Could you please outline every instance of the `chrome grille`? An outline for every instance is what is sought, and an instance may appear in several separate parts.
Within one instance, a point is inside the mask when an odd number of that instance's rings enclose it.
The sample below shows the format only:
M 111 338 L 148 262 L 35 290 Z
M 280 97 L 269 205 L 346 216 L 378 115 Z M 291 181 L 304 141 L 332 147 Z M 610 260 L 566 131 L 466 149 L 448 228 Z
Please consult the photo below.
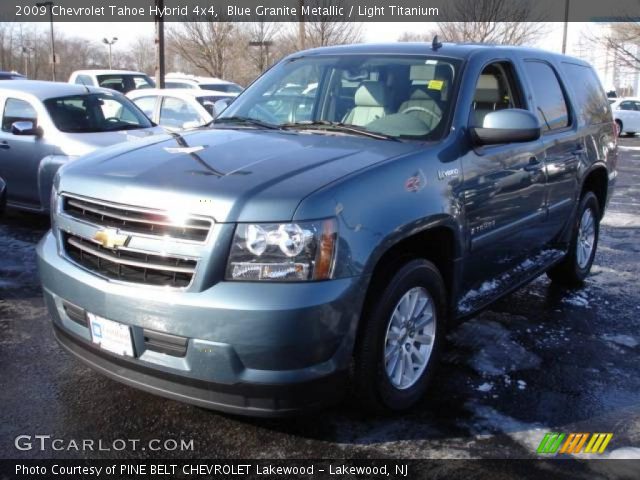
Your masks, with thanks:
M 93 224 L 97 226 L 115 228 L 129 233 L 163 237 L 169 237 L 173 239 L 200 242 L 205 242 L 212 225 L 211 220 L 191 217 L 186 218 L 177 225 L 171 220 L 167 214 L 162 212 L 130 208 L 122 206 L 64 195 L 62 203 L 62 212 L 72 218 Z
M 109 249 L 89 240 L 73 235 L 65 233 L 62 235 L 64 248 L 68 257 L 86 269 L 110 279 L 133 283 L 181 288 L 189 286 L 195 272 L 197 262 L 194 260 L 130 250 L 125 248 Z

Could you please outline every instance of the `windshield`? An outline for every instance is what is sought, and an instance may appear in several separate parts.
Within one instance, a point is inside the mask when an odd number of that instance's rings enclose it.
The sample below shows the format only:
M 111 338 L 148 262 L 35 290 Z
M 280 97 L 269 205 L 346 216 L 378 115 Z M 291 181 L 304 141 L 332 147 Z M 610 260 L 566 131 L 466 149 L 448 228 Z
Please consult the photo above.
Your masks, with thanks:
M 242 87 L 238 85 L 231 83 L 216 83 L 212 84 L 200 84 L 200 89 L 211 90 L 229 93 L 239 93 L 243 91 Z
M 100 87 L 107 88 L 123 93 L 138 89 L 152 88 L 156 87 L 154 81 L 146 75 L 140 74 L 105 74 L 101 75 L 97 75 L 98 84 Z
M 397 55 L 340 55 L 336 56 L 316 56 L 291 59 L 274 67 L 259 79 L 224 111 L 216 122 L 222 123 L 224 118 L 245 118 L 278 126 L 303 128 L 305 124 L 319 129 L 349 126 L 390 137 L 435 140 L 443 137 L 454 96 L 454 86 L 461 60 L 437 57 Z
M 117 94 L 101 93 L 78 95 L 47 99 L 44 103 L 54 124 L 59 131 L 77 133 L 100 132 L 148 128 L 153 125 L 146 116 L 126 98 Z

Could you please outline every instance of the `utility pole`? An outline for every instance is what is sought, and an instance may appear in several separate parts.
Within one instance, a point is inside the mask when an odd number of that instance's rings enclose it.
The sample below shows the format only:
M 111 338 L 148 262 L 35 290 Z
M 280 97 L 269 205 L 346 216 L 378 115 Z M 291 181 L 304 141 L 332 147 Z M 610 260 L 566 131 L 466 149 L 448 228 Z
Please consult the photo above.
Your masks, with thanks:
M 565 5 L 564 22 L 563 31 L 562 54 L 566 53 L 567 40 L 568 32 L 569 14 L 570 8 L 570 0 L 565 0 Z
M 52 80 L 56 82 L 56 60 L 55 51 L 54 38 L 53 19 L 52 8 L 54 4 L 52 1 L 44 1 L 46 2 L 36 3 L 36 7 L 47 7 L 48 9 L 50 24 L 50 32 L 51 52 Z
M 112 45 L 119 39 L 116 37 L 114 37 L 110 40 L 106 39 L 108 38 L 103 38 L 103 43 L 105 43 L 108 47 L 108 63 L 110 71 L 112 68 Z
M 305 29 L 303 9 L 302 8 L 304 5 L 304 0 L 299 0 L 299 6 L 300 12 L 298 25 L 299 23 L 299 42 L 301 50 L 305 49 L 305 38 L 306 34 Z
M 164 88 L 165 84 L 165 50 L 164 27 L 163 17 L 157 14 L 155 15 L 155 36 L 156 56 L 155 79 L 157 88 Z M 164 7 L 164 0 L 155 0 L 156 12 L 162 11 Z

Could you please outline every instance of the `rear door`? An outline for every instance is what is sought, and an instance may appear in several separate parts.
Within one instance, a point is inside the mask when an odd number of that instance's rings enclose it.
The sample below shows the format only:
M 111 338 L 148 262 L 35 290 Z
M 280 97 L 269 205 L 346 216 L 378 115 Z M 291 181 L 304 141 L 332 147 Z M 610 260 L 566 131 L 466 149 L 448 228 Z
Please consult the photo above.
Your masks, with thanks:
M 2 115 L 0 133 L 0 175 L 7 184 L 7 200 L 11 203 L 33 208 L 39 208 L 40 204 L 38 181 L 38 169 L 42 158 L 47 155 L 48 147 L 41 137 L 34 135 L 15 135 L 11 133 L 11 127 L 14 122 L 21 121 L 31 121 L 38 125 L 38 117 L 36 109 L 30 102 L 20 99 L 7 97 L 2 108 Z
M 465 279 L 468 287 L 511 270 L 515 266 L 537 246 L 538 231 L 545 220 L 545 191 L 544 152 L 541 140 L 528 142 L 476 147 L 462 158 L 464 199 L 471 253 L 467 261 Z M 469 126 L 481 126 L 485 115 L 493 111 L 511 108 L 527 108 L 526 99 L 516 68 L 511 61 L 505 60 L 486 65 L 477 78 L 474 96 L 470 111 Z
M 542 139 L 544 146 L 544 159 L 547 177 L 546 202 L 548 213 L 547 229 L 541 232 L 540 244 L 549 243 L 559 232 L 571 215 L 578 190 L 578 169 L 581 161 L 585 162 L 587 153 L 584 134 L 579 129 L 576 115 L 569 100 L 566 88 L 561 81 L 555 66 L 548 62 L 536 59 L 526 59 L 523 64 L 531 88 L 533 105 L 539 117 L 543 132 Z

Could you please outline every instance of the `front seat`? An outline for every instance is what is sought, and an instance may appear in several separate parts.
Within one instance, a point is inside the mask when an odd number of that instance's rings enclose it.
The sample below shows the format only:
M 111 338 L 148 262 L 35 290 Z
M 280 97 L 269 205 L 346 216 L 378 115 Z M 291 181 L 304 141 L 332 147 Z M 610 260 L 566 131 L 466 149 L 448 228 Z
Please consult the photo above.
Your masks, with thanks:
M 451 81 L 450 68 L 448 65 L 439 65 L 433 69 L 431 65 L 412 65 L 410 69 L 410 79 L 413 84 L 410 97 L 400 105 L 398 112 L 403 114 L 406 110 L 413 109 L 408 113 L 416 116 L 432 130 L 438 126 L 442 118 L 443 112 L 443 104 L 447 99 L 448 88 Z M 436 82 L 437 88 L 429 88 L 431 79 Z
M 376 81 L 363 81 L 354 94 L 354 99 L 355 107 L 347 114 L 343 120 L 344 123 L 360 126 L 364 126 L 375 120 L 383 117 L 390 113 L 387 104 L 387 93 L 384 84 Z
M 498 77 L 492 74 L 481 74 L 478 80 L 474 96 L 474 118 L 475 126 L 479 127 L 483 126 L 484 117 L 489 113 L 496 110 L 507 108 L 504 104 L 504 98 L 502 97 Z

